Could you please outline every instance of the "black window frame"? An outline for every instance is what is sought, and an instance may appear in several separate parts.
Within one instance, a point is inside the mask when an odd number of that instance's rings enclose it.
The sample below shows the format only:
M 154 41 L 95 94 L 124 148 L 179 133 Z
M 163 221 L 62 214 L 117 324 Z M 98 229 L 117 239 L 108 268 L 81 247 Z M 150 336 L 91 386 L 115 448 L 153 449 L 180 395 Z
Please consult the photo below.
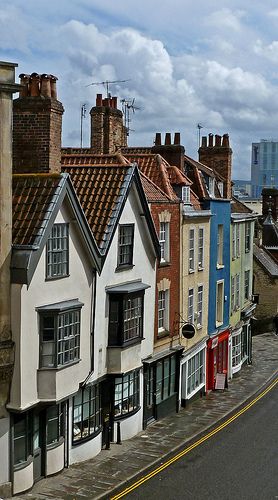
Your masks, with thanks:
M 102 418 L 101 395 L 100 384 L 92 384 L 84 387 L 73 397 L 72 433 L 72 445 L 77 445 L 93 438 L 101 432 L 102 428 Z M 81 407 L 81 419 L 79 420 L 75 419 L 75 410 Z M 88 404 L 88 418 L 84 417 L 85 408 Z M 80 393 L 81 401 L 77 403 L 77 398 Z M 85 397 L 86 393 L 89 393 L 87 398 Z M 85 422 L 87 422 L 87 427 L 85 427 Z M 80 423 L 80 427 L 78 426 L 78 422 Z
M 155 376 L 156 384 L 156 405 L 161 403 L 172 396 L 177 393 L 177 356 L 174 354 L 163 358 L 156 362 L 155 370 L 156 370 Z M 169 365 L 169 369 L 168 376 L 165 375 L 166 370 L 165 369 L 165 365 L 168 361 Z M 161 369 L 162 375 L 161 380 L 158 376 L 158 368 L 161 364 Z M 172 366 L 174 366 L 174 371 L 172 371 Z
M 80 361 L 80 347 L 81 325 L 81 310 L 82 306 L 81 304 L 76 307 L 70 307 L 64 310 L 60 310 L 54 311 L 50 309 L 49 310 L 39 311 L 39 325 L 40 345 L 39 368 L 42 369 L 57 369 L 68 366 L 77 362 Z M 68 327 L 71 327 L 67 323 L 63 325 L 59 325 L 60 320 L 71 314 L 78 315 L 78 320 L 73 324 L 74 334 L 72 335 L 64 335 L 63 337 L 59 338 L 61 336 L 60 331 L 67 332 Z M 47 327 L 44 327 L 44 323 L 46 319 L 53 319 L 53 327 L 48 327 L 49 335 L 53 335 L 53 340 L 42 340 L 45 333 L 47 337 Z M 53 352 L 45 353 L 43 352 L 44 346 L 47 342 L 53 345 Z M 49 364 L 43 364 L 43 358 L 53 356 L 53 363 Z M 69 359 L 65 361 L 65 354 L 69 352 Z M 59 345 L 64 346 L 63 350 L 59 350 Z M 71 355 L 73 353 L 73 358 Z
M 108 346 L 127 346 L 131 344 L 137 343 L 142 341 L 143 337 L 144 311 L 144 300 L 145 290 L 141 290 L 136 292 L 131 293 L 119 294 L 111 294 L 109 297 L 109 313 L 108 336 Z M 139 328 L 139 333 L 136 337 L 128 338 L 130 339 L 125 338 L 124 325 L 124 313 L 125 311 L 124 306 L 126 301 L 135 299 L 141 299 L 141 314 Z
M 65 437 L 65 402 L 60 404 L 54 405 L 47 407 L 46 412 L 46 445 L 48 449 L 55 446 L 59 443 L 61 439 Z M 53 435 L 55 434 L 55 438 L 50 440 L 50 427 L 54 422 L 54 427 L 55 433 L 52 434 Z M 49 414 L 54 410 L 54 415 Z
M 134 239 L 134 235 L 135 225 L 133 224 L 121 224 L 119 225 L 118 234 L 118 246 L 117 265 L 117 269 L 123 269 L 128 268 L 133 266 L 133 261 Z M 121 233 L 128 229 L 131 229 L 131 242 L 127 243 L 122 243 L 121 241 L 122 237 L 125 237 L 125 235 Z M 121 252 L 124 248 L 128 248 L 128 252 L 126 254 Z M 127 254 L 128 258 L 123 261 L 122 260 L 122 256 Z
M 12 434 L 13 450 L 13 466 L 15 470 L 21 468 L 26 465 L 33 453 L 33 417 L 32 412 L 28 412 L 22 413 L 14 413 L 12 423 L 13 430 Z M 24 456 L 22 460 L 16 462 L 15 459 L 16 454 L 15 447 L 16 442 L 19 442 L 19 440 L 24 440 Z M 21 435 L 16 435 L 16 427 L 22 421 L 24 428 L 22 432 L 21 430 Z
M 114 418 L 117 420 L 131 415 L 137 412 L 141 408 L 140 403 L 140 378 L 141 368 L 130 371 L 131 372 L 115 376 L 114 381 L 114 400 L 113 404 Z M 116 387 L 121 385 L 121 397 L 116 399 Z M 132 393 L 130 393 L 130 389 L 132 384 L 134 389 Z M 127 395 L 125 395 L 125 386 L 127 383 Z M 120 407 L 118 413 L 116 413 L 116 406 Z
M 46 261 L 45 266 L 46 280 L 52 280 L 64 278 L 69 276 L 69 223 L 57 223 L 53 225 L 51 232 L 46 244 Z M 60 242 L 60 248 L 52 250 L 52 243 L 54 239 Z M 61 272 L 53 273 L 53 267 L 61 265 Z M 63 234 L 58 237 L 53 233 L 58 230 L 61 229 L 61 232 L 65 230 L 65 234 Z M 57 262 L 53 262 L 53 256 L 60 256 L 60 258 Z M 64 242 L 67 242 L 64 249 Z

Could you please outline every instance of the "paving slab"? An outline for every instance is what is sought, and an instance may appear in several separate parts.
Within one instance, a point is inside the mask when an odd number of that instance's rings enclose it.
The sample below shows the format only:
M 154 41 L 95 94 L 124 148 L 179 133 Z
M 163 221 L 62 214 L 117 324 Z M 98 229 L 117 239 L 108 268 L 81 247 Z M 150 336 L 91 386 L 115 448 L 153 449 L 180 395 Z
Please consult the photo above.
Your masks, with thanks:
M 96 457 L 85 462 L 74 465 L 55 476 L 46 478 L 37 483 L 30 492 L 16 496 L 17 500 L 92 500 L 109 499 L 113 493 L 121 488 L 128 482 L 164 461 L 175 451 L 192 441 L 242 406 L 259 391 L 278 375 L 278 337 L 272 332 L 253 337 L 253 357 L 252 364 L 243 366 L 240 372 L 229 381 L 228 388 L 223 391 L 212 391 L 206 396 L 195 401 L 188 407 L 176 414 L 172 414 L 153 424 L 133 438 L 122 443 L 123 445 L 111 444 L 111 450 L 104 450 Z

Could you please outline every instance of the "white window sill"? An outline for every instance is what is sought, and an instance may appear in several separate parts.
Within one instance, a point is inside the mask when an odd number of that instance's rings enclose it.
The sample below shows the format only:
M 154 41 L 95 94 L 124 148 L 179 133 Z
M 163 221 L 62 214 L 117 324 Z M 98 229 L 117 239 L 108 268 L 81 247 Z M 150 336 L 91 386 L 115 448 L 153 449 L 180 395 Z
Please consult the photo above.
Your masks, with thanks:
M 219 269 L 223 269 L 225 266 L 222 264 L 218 264 L 217 262 L 216 268 Z
M 217 328 L 223 325 L 223 321 L 221 322 L 216 321 L 216 326 Z
M 189 269 L 188 273 L 189 271 L 189 274 L 191 274 L 195 272 L 195 269 Z

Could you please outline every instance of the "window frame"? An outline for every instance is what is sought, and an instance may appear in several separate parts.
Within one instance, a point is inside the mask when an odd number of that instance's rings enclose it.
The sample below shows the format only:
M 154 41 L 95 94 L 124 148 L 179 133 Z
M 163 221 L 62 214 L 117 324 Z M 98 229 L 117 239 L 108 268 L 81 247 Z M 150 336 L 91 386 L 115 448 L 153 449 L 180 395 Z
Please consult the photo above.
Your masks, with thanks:
M 183 204 L 191 204 L 190 197 L 190 186 L 182 186 L 182 200 Z
M 125 374 L 121 374 L 114 377 L 114 390 L 113 411 L 115 420 L 119 420 L 135 413 L 141 408 L 140 403 L 140 379 L 141 369 L 140 368 L 131 371 Z M 119 406 L 119 411 L 120 412 L 116 413 L 116 406 Z M 126 400 L 127 402 L 127 411 L 124 409 Z M 116 387 L 120 387 L 120 391 L 118 393 Z M 131 386 L 133 388 L 133 392 L 131 394 L 130 390 Z M 127 388 L 127 396 L 124 394 Z M 120 395 L 121 396 L 116 398 L 116 395 Z
M 169 331 L 169 290 L 161 290 L 159 291 L 158 292 L 158 335 Z M 162 306 L 164 307 L 160 307 L 160 305 Z
M 224 280 L 218 280 L 216 283 L 216 327 L 218 327 L 222 325 L 224 321 Z M 222 288 L 221 298 L 221 302 L 219 302 L 220 294 L 218 289 Z M 221 311 L 219 310 L 220 308 L 221 306 Z
M 51 233 L 47 239 L 46 246 L 45 271 L 45 280 L 47 281 L 64 278 L 69 276 L 69 223 L 56 223 L 52 225 Z M 56 274 L 50 271 L 50 266 L 58 266 L 61 265 L 61 272 Z M 53 250 L 52 246 L 55 239 L 60 241 L 60 248 Z M 58 236 L 53 234 L 55 233 L 53 232 L 61 230 L 61 232 L 65 231 L 65 234 Z M 59 262 L 53 262 L 55 259 L 55 254 L 57 258 L 59 254 L 61 258 Z M 66 248 L 63 248 L 63 242 L 61 245 L 61 241 L 64 242 L 66 241 Z
M 91 384 L 84 387 L 78 391 L 73 398 L 72 428 L 72 445 L 74 446 L 89 440 L 93 438 L 101 432 L 102 428 L 102 416 L 101 395 L 100 384 Z M 86 406 L 88 409 L 88 417 L 84 416 Z M 81 400 L 77 404 L 77 398 L 79 394 L 81 396 Z M 86 429 L 85 424 L 87 420 L 87 432 L 83 429 Z M 79 412 L 76 418 L 76 411 Z M 88 397 L 84 396 L 88 393 Z M 80 421 L 78 418 L 80 414 Z M 80 428 L 78 425 L 80 422 Z M 76 437 L 80 435 L 80 438 Z
M 186 398 L 190 398 L 197 392 L 205 385 L 205 371 L 206 367 L 205 352 L 204 348 L 199 350 L 199 351 L 186 361 Z M 194 388 L 192 382 L 189 382 L 189 380 L 194 381 Z M 196 359 L 199 362 L 196 365 Z
M 144 315 L 144 300 L 145 290 L 140 290 L 140 291 L 129 293 L 117 293 L 109 295 L 109 303 L 108 326 L 108 347 L 116 346 L 123 347 L 137 343 L 143 341 Z M 124 330 L 124 311 L 125 313 L 124 305 L 125 301 L 130 300 L 138 299 L 139 297 L 141 300 L 141 313 L 139 325 L 139 335 L 135 337 L 129 339 L 125 339 Z M 114 311 L 112 309 L 115 307 Z M 114 318 L 111 316 L 114 315 Z M 132 320 L 133 318 L 129 318 Z
M 204 227 L 199 227 L 198 230 L 198 270 L 203 270 L 204 268 L 204 236 L 205 234 Z M 202 236 L 199 235 L 203 234 L 202 235 Z M 201 241 L 201 245 L 200 243 Z
M 36 309 L 39 313 L 39 343 L 40 347 L 39 362 L 39 369 L 60 369 L 80 361 L 80 347 L 81 325 L 81 311 L 83 304 L 79 303 L 78 305 L 69 307 L 64 309 L 56 310 L 44 308 L 44 310 Z M 70 325 L 66 323 L 62 325 L 59 325 L 60 317 L 61 319 L 72 314 L 78 319 Z M 43 334 L 48 330 L 53 331 L 53 340 L 43 340 Z M 44 327 L 44 321 L 47 319 L 53 319 L 53 328 Z M 73 326 L 73 334 L 61 336 L 61 331 L 68 332 L 68 326 Z M 43 364 L 43 358 L 52 357 L 54 362 L 50 364 Z M 44 353 L 44 348 L 47 344 L 52 344 L 53 348 L 52 351 Z M 69 353 L 69 360 L 65 362 L 65 354 Z M 59 356 L 63 359 L 62 364 L 59 360 Z M 64 346 L 62 350 L 60 350 L 60 346 Z M 73 352 L 73 358 L 71 355 Z M 46 347 L 45 350 L 48 351 Z
M 199 284 L 197 290 L 197 328 L 201 328 L 203 325 L 203 301 L 204 289 L 203 284 Z M 201 299 L 200 301 L 200 297 L 201 295 Z
M 246 300 L 250 300 L 250 270 L 245 270 L 244 273 L 244 299 Z
M 26 466 L 26 462 L 27 464 L 31 458 L 33 450 L 33 418 L 32 413 L 27 411 L 23 413 L 14 413 L 12 423 L 12 437 L 13 459 L 13 465 L 14 471 Z M 22 460 L 15 462 L 16 451 L 15 450 L 15 445 L 19 440 L 23 440 L 24 444 L 24 456 Z M 16 436 L 15 429 L 16 425 L 21 421 L 23 422 L 24 428 L 21 432 L 22 435 Z M 18 420 L 18 422 L 15 421 Z
M 118 229 L 118 242 L 117 263 L 117 270 L 133 267 L 134 242 L 135 226 L 133 222 L 129 224 L 119 224 Z M 121 241 L 122 238 L 128 238 L 126 237 L 131 236 L 131 242 L 126 243 Z M 131 235 L 127 235 L 121 234 L 123 232 L 131 228 Z M 127 256 L 129 257 L 122 262 L 121 261 L 122 256 Z M 126 253 L 120 253 L 124 248 L 128 249 Z
M 155 390 L 156 388 L 155 397 L 155 401 L 157 405 L 161 403 L 172 396 L 177 392 L 177 384 L 176 380 L 177 376 L 177 358 L 175 354 L 173 354 L 163 358 L 156 362 L 155 367 Z M 158 376 L 158 371 L 161 366 L 161 377 Z M 168 372 L 166 369 L 166 365 L 168 362 Z
M 188 300 L 187 315 L 187 319 L 189 323 L 194 324 L 194 288 L 192 287 L 191 286 L 188 290 Z M 192 309 L 192 313 L 191 311 Z
M 251 250 L 251 222 L 246 222 L 245 225 L 245 253 L 249 253 Z
M 171 262 L 170 261 L 170 223 L 166 221 L 160 221 L 159 226 L 159 241 L 161 253 L 160 260 L 161 265 L 162 264 Z
M 65 435 L 65 403 L 61 403 L 59 404 L 50 406 L 46 408 L 46 444 L 47 448 L 51 448 L 56 446 L 59 442 Z M 56 435 L 55 439 L 49 442 L 49 422 L 56 422 Z M 54 408 L 55 408 L 57 414 L 51 417 L 49 415 L 50 410 Z
M 193 273 L 195 270 L 195 228 L 190 228 L 189 231 L 189 238 L 188 255 L 188 259 L 189 273 Z
M 224 267 L 223 262 L 223 252 L 224 232 L 224 228 L 223 224 L 218 224 L 217 231 L 217 267 L 220 268 Z

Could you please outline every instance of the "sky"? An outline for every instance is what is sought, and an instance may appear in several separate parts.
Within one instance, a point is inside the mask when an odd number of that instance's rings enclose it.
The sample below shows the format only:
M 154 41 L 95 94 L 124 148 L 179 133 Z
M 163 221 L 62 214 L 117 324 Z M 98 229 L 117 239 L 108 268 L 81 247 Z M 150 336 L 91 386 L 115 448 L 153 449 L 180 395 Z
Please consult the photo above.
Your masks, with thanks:
M 250 179 L 251 143 L 266 139 L 278 140 L 277 124 L 278 108 L 278 5 L 276 0 L 257 2 L 249 0 L 163 0 L 68 0 L 0 0 L 0 60 L 18 63 L 17 73 L 49 73 L 58 77 L 58 99 L 64 104 L 63 131 L 63 146 L 80 146 L 80 114 L 82 105 L 86 103 L 87 113 L 83 121 L 83 145 L 89 147 L 90 109 L 95 103 L 96 92 L 105 95 L 105 85 L 89 85 L 96 82 L 126 80 L 110 86 L 109 91 L 120 99 L 134 99 L 136 109 L 132 116 L 129 146 L 152 146 L 156 132 L 179 132 L 187 154 L 196 159 L 198 154 L 198 124 L 202 125 L 201 135 L 228 133 L 233 151 L 233 179 Z

